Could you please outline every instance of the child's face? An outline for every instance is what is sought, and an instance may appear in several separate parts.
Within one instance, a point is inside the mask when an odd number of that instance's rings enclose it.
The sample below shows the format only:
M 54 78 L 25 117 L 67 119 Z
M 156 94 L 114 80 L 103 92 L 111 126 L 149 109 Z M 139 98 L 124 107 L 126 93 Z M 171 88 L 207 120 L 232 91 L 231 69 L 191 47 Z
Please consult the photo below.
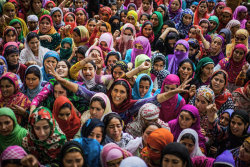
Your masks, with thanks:
M 71 47 L 69 43 L 65 43 L 63 47 L 65 49 L 70 49 Z
M 111 5 L 112 16 L 116 15 L 117 11 L 117 6 L 113 5 L 112 7 Z
M 190 46 L 189 52 L 189 56 L 190 56 L 194 55 L 197 51 L 197 50 Z
M 197 6 L 193 5 L 191 5 L 190 9 L 194 12 L 195 12 Z
M 121 14 L 121 22 L 126 23 L 126 15 L 123 11 Z
M 162 61 L 157 61 L 159 62 L 155 62 L 153 66 L 154 70 L 159 71 L 163 70 L 164 68 L 164 62 Z
M 124 4 L 124 0 L 117 0 L 116 2 L 117 4 L 118 9 L 119 8 Z
M 148 19 L 145 15 L 143 15 L 140 20 L 140 24 L 144 24 Z
M 29 30 L 32 31 L 36 29 L 38 25 L 38 22 L 30 21 L 28 23 Z

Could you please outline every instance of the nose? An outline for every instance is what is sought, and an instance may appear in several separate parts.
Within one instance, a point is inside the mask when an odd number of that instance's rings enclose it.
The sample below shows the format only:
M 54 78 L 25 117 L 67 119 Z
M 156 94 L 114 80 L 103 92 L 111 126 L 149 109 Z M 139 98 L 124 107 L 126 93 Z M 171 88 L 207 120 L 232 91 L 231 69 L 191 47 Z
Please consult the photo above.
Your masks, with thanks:
M 7 126 L 3 124 L 1 129 L 4 130 L 5 130 Z
M 65 114 L 63 117 L 63 120 L 67 121 L 67 116 Z
M 75 162 L 74 161 L 73 167 L 77 167 L 77 163 Z
M 40 133 L 41 135 L 45 135 L 45 131 L 42 129 L 41 128 Z

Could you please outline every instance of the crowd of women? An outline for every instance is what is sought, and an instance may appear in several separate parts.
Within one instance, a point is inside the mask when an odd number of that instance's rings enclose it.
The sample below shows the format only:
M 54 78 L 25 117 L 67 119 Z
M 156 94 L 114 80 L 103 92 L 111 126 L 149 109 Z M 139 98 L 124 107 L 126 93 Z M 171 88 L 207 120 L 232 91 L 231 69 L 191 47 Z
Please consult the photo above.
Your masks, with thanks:
M 249 3 L 239 0 L 109 0 L 0 0 L 0 152 L 0 167 L 37 167 L 41 166 L 64 167 L 191 167 L 250 167 L 250 130 L 249 126 L 250 106 L 250 73 L 249 36 L 250 30 Z

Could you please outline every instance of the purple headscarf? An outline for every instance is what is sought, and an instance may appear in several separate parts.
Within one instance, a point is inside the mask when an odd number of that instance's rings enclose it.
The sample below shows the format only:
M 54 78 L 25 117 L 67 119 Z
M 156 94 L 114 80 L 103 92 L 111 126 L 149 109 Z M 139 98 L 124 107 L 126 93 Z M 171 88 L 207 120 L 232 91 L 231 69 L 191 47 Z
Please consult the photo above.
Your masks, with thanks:
M 138 49 L 137 49 L 133 47 L 131 55 L 131 61 L 134 65 L 136 57 L 141 54 L 145 54 L 146 55 L 150 58 L 151 58 L 151 46 L 149 41 L 148 38 L 147 38 L 143 36 L 140 36 L 136 38 L 133 44 L 134 44 L 134 45 L 138 43 L 142 45 L 143 49 L 142 50 Z
M 180 22 L 181 16 L 183 10 L 182 9 L 182 0 L 179 0 L 180 6 L 178 10 L 174 12 L 175 11 L 172 11 L 171 7 L 170 7 L 172 3 L 174 0 L 170 0 L 168 8 L 169 14 L 170 19 L 176 23 L 176 24 Z
M 187 111 L 191 113 L 193 113 L 192 114 L 196 120 L 196 121 L 190 128 L 196 131 L 199 137 L 199 146 L 205 149 L 205 138 L 201 133 L 200 121 L 200 117 L 198 109 L 194 106 L 189 104 L 185 104 L 181 109 L 181 111 L 180 113 L 176 119 L 172 120 L 169 122 L 169 126 L 173 135 L 174 135 L 174 141 L 177 141 L 178 137 L 182 130 L 179 124 L 179 115 L 180 115 L 182 111 Z
M 5 160 L 16 159 L 20 160 L 26 156 L 27 154 L 22 147 L 16 145 L 14 146 L 10 146 L 8 147 L 2 152 L 1 157 L 1 161 Z
M 178 40 L 176 44 L 175 45 L 175 49 L 177 45 L 182 44 L 186 49 L 186 53 L 181 53 L 178 51 L 174 51 L 174 54 L 172 55 L 168 55 L 168 62 L 169 60 L 168 71 L 172 74 L 177 74 L 179 64 L 181 64 L 179 63 L 185 59 L 188 59 L 189 49 L 189 43 L 185 40 Z
M 240 28 L 245 29 L 245 25 L 247 21 L 246 19 L 240 20 L 238 18 L 238 13 L 241 12 L 247 12 L 247 8 L 244 6 L 238 6 L 235 10 L 233 14 L 233 20 L 236 20 L 240 21 L 241 25 L 240 24 Z
M 224 46 L 225 42 L 224 38 L 220 35 L 216 35 L 213 40 L 217 37 L 219 37 L 221 39 L 222 43 L 222 45 L 219 53 L 215 56 L 210 56 L 210 58 L 214 61 L 215 65 L 217 65 L 221 59 L 225 58 L 223 51 Z

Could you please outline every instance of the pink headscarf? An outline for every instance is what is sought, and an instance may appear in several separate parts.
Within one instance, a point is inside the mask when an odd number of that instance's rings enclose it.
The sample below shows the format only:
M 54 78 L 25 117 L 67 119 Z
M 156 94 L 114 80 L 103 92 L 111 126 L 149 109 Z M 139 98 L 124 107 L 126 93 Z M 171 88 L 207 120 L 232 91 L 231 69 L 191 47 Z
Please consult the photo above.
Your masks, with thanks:
M 152 15 L 153 4 L 153 0 L 148 10 L 146 11 L 143 10 L 143 5 L 142 7 L 143 3 L 141 3 L 141 4 L 138 10 L 137 9 L 138 17 L 139 19 L 140 17 L 143 13 L 148 13 L 146 14 Z
M 23 148 L 19 146 L 10 146 L 8 147 L 2 152 L 1 157 L 1 163 L 4 160 L 16 159 L 20 160 L 26 156 L 27 154 Z
M 11 46 L 11 45 L 17 48 L 18 50 L 19 48 L 19 47 L 17 43 L 18 42 L 8 42 L 4 45 L 3 49 L 2 56 L 4 56 L 6 48 L 9 46 Z
M 100 36 L 99 41 L 99 47 L 104 51 L 111 52 L 109 51 L 114 51 L 115 49 L 113 47 L 113 43 L 114 43 L 112 34 L 108 32 L 106 33 L 104 33 Z M 100 46 L 102 45 L 100 45 L 102 41 L 106 42 L 107 46 L 108 46 L 108 50 L 105 49 Z
M 233 19 L 236 20 L 240 21 L 241 25 L 240 28 L 245 29 L 245 25 L 247 21 L 247 19 L 239 20 L 238 17 L 238 13 L 241 12 L 247 12 L 248 11 L 246 7 L 244 6 L 238 6 L 235 10 L 233 14 Z

